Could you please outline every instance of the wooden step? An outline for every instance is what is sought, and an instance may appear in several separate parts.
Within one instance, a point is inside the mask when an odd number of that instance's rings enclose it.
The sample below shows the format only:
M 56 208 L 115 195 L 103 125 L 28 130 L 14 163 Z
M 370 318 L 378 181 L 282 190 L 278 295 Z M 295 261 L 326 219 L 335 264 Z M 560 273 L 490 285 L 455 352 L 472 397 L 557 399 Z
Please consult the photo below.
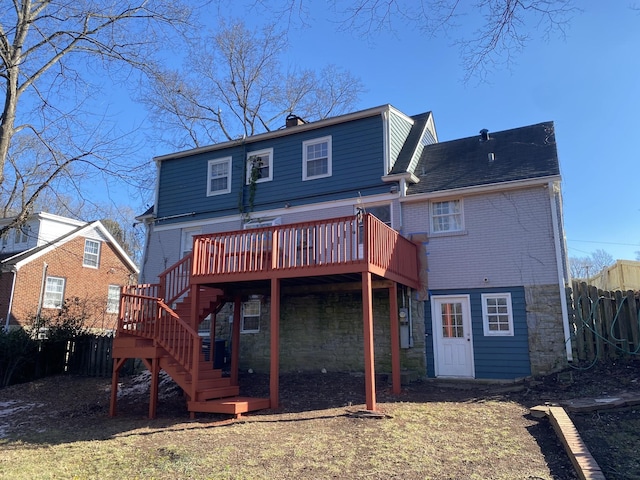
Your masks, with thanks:
M 223 398 L 206 401 L 192 401 L 188 402 L 188 410 L 191 412 L 218 413 L 236 415 L 253 411 L 266 409 L 270 408 L 270 398 L 238 397 Z
M 220 399 L 220 398 L 237 396 L 239 393 L 239 386 L 235 386 L 229 385 L 230 386 L 222 387 L 210 388 L 202 390 L 198 390 L 195 401 L 204 401 L 212 399 Z

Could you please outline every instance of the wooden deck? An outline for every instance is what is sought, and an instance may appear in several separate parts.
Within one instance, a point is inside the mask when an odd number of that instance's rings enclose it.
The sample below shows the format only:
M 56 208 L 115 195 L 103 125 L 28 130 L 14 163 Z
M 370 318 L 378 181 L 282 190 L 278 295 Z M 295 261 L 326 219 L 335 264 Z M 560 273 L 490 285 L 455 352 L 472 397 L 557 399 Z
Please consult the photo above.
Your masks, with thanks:
M 157 401 L 157 381 L 160 369 L 166 370 L 183 389 L 187 398 L 187 407 L 192 416 L 197 412 L 211 412 L 239 414 L 256 409 L 278 408 L 279 309 L 281 280 L 294 279 L 298 283 L 318 281 L 359 280 L 363 295 L 363 325 L 365 336 L 365 378 L 368 408 L 375 409 L 375 397 L 373 363 L 373 332 L 371 298 L 372 278 L 387 280 L 391 304 L 393 382 L 395 391 L 400 391 L 399 342 L 396 298 L 398 283 L 416 289 L 420 287 L 417 246 L 370 214 L 326 220 L 194 236 L 193 252 L 159 275 L 159 283 L 124 287 L 122 293 L 118 327 L 112 356 L 114 361 L 110 415 L 116 415 L 118 373 L 126 358 L 141 358 L 152 373 L 152 383 L 149 416 L 154 418 Z M 269 399 L 250 399 L 238 396 L 238 346 L 242 287 L 257 282 L 268 288 L 272 300 L 271 315 L 271 395 Z M 212 382 L 211 367 L 203 367 L 202 342 L 197 330 L 200 322 L 230 300 L 234 301 L 231 372 L 228 382 Z

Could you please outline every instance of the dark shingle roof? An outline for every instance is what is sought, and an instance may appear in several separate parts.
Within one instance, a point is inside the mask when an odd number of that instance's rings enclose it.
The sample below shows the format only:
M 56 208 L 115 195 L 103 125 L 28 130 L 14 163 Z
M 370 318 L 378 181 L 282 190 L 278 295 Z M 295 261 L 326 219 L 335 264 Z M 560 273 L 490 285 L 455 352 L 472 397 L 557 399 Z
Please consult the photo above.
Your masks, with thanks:
M 414 172 L 420 179 L 419 183 L 409 186 L 408 194 L 428 193 L 475 186 L 560 175 L 553 122 L 545 122 L 529 126 L 498 132 L 489 132 L 489 139 L 483 142 L 480 135 L 426 146 Z M 488 159 L 492 152 L 494 157 L 493 162 Z

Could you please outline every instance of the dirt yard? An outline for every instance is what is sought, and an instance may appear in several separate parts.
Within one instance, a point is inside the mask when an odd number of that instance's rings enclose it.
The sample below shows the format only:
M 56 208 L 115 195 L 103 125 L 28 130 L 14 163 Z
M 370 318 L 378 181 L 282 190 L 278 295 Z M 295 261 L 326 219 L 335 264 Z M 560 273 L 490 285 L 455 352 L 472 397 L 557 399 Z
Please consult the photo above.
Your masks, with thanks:
M 364 417 L 359 413 L 364 407 L 364 381 L 362 376 L 336 373 L 308 373 L 281 376 L 281 409 L 254 413 L 236 421 L 224 416 L 200 414 L 190 422 L 181 393 L 170 380 L 162 383 L 157 420 L 147 420 L 148 386 L 143 376 L 123 378 L 116 419 L 108 418 L 109 379 L 59 376 L 0 390 L 0 478 L 18 479 L 45 478 L 194 478 L 235 479 L 272 478 L 475 479 L 577 479 L 570 463 L 547 420 L 536 420 L 527 414 L 531 406 L 574 398 L 593 397 L 640 391 L 640 361 L 631 362 L 572 371 L 521 384 L 486 385 L 475 383 L 420 381 L 407 386 L 399 397 L 391 395 L 384 377 L 378 378 L 378 409 L 385 415 L 377 419 Z M 640 479 L 640 407 L 572 416 L 587 445 L 609 479 Z M 240 376 L 243 395 L 268 396 L 268 375 L 247 374 Z

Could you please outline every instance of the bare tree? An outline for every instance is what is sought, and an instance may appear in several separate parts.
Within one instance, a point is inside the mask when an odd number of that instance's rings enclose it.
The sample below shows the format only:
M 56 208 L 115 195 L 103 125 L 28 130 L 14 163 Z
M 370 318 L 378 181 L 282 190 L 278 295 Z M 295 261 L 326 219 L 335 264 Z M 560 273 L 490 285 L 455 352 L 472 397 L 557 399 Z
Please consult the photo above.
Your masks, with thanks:
M 382 30 L 398 30 L 415 27 L 427 36 L 446 35 L 459 47 L 467 81 L 473 76 L 484 78 L 486 74 L 499 64 L 510 64 L 514 54 L 520 52 L 533 37 L 546 38 L 554 34 L 565 35 L 565 30 L 573 16 L 579 12 L 574 0 L 476 0 L 472 2 L 453 0 L 333 0 L 329 2 L 341 28 L 370 37 Z M 309 0 L 249 0 L 249 4 L 256 8 L 263 8 L 290 25 L 310 21 Z M 462 33 L 457 28 L 461 26 L 473 26 L 470 34 Z
M 597 274 L 615 262 L 614 258 L 609 253 L 602 249 L 597 249 L 588 256 L 584 257 L 570 257 L 569 261 L 571 276 L 576 279 L 583 279 L 587 280 Z
M 269 25 L 260 30 L 251 30 L 242 22 L 229 23 L 221 22 L 219 28 L 210 37 L 190 41 L 186 65 L 182 68 L 157 71 L 141 100 L 147 105 L 157 126 L 156 131 L 163 136 L 162 140 L 177 148 L 193 147 L 252 135 L 282 127 L 287 114 L 292 113 L 311 121 L 346 112 L 354 106 L 363 88 L 361 82 L 346 71 L 330 64 L 319 71 L 296 69 L 287 72 L 281 61 L 288 45 L 287 36 L 273 25 Z
M 124 166 L 124 153 L 131 154 L 130 146 L 123 143 L 124 135 L 102 111 L 92 111 L 92 107 L 102 100 L 99 95 L 103 86 L 98 79 L 128 77 L 135 73 L 150 70 L 149 58 L 162 40 L 187 25 L 189 10 L 179 3 L 159 0 L 76 0 L 72 2 L 49 0 L 15 0 L 0 7 L 0 92 L 4 98 L 0 121 L 0 195 L 3 215 L 15 216 L 15 220 L 0 231 L 4 231 L 22 223 L 33 209 L 39 197 L 45 193 L 80 194 L 87 191 L 85 183 L 94 181 L 96 175 L 115 176 L 126 180 L 135 169 L 130 165 Z

